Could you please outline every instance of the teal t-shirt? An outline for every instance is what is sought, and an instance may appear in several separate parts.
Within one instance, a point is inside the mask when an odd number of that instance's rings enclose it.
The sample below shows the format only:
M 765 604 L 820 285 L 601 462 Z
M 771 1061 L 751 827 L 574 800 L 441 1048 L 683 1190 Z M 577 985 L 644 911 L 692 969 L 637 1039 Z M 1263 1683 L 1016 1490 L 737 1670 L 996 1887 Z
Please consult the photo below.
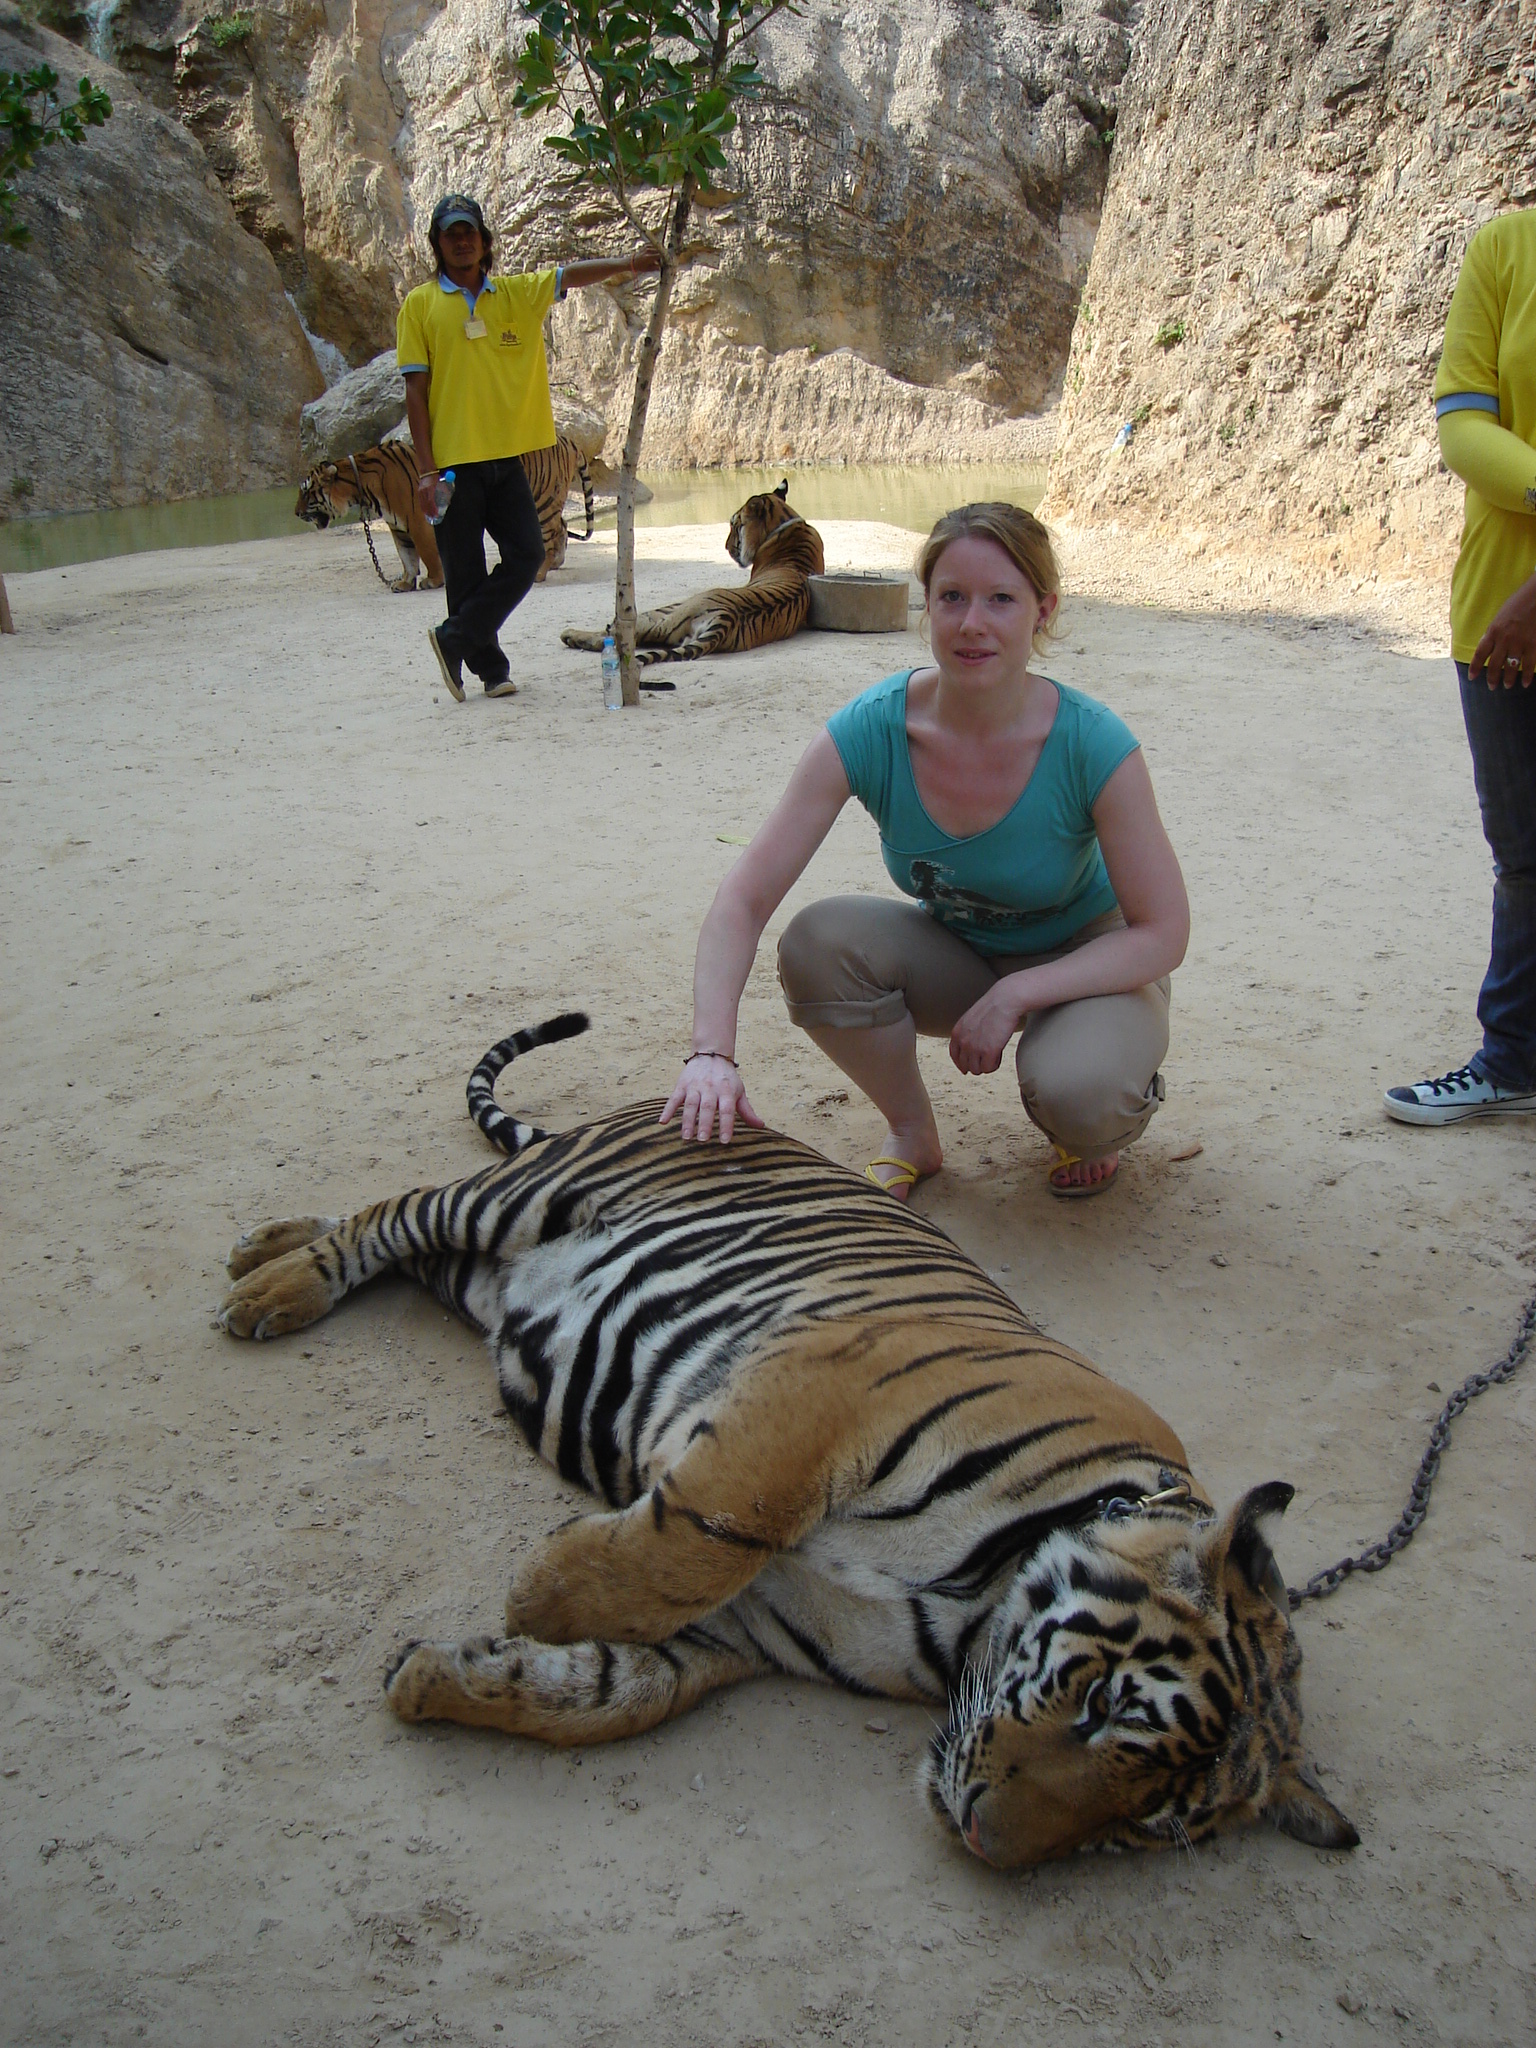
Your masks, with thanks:
M 906 732 L 906 696 L 911 670 L 884 679 L 837 711 L 827 723 L 853 792 L 878 824 L 884 862 L 896 886 L 979 952 L 997 955 L 1040 953 L 1060 947 L 1087 923 L 1117 907 L 1098 841 L 1091 810 L 1112 772 L 1140 745 L 1120 718 L 1097 701 L 1059 684 L 1057 714 L 1030 779 L 1012 809 L 988 831 L 956 839 L 937 826 L 923 807 L 912 770 Z

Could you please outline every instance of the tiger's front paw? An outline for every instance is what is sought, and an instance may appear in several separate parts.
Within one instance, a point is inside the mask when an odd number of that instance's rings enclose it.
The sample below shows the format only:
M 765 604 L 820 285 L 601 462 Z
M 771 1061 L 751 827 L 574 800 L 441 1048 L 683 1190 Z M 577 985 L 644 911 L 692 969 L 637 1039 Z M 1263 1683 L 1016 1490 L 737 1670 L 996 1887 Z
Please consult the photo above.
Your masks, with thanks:
M 312 1216 L 281 1220 L 261 1225 L 242 1235 L 232 1247 L 227 1260 L 227 1269 L 231 1278 L 237 1280 L 259 1267 L 328 1234 L 337 1227 L 338 1219 Z
M 257 1267 L 235 1282 L 214 1319 L 217 1326 L 233 1336 L 263 1340 L 284 1335 L 310 1324 L 328 1313 L 336 1297 L 316 1258 L 306 1246 Z
M 419 1641 L 408 1642 L 385 1671 L 384 1690 L 391 1709 L 404 1721 L 413 1723 L 433 1719 L 467 1720 L 475 1708 L 516 1680 L 517 1672 L 508 1668 L 507 1645 L 487 1636 L 461 1645 L 442 1645 Z

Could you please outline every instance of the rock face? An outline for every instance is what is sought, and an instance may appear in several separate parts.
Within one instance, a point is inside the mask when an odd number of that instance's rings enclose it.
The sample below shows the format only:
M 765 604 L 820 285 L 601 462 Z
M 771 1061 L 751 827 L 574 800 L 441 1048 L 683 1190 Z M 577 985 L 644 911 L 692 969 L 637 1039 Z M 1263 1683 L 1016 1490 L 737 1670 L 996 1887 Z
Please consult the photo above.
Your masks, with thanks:
M 17 185 L 33 240 L 26 250 L 0 250 L 0 490 L 12 510 L 52 511 L 219 494 L 286 482 L 293 475 L 299 410 L 324 384 L 267 249 L 242 231 L 198 144 L 179 124 L 152 109 L 113 67 L 91 61 L 89 72 L 112 96 L 114 116 L 79 147 L 53 146 Z M 77 49 L 0 4 L 0 68 L 20 69 L 46 61 L 68 82 L 83 70 Z
M 853 460 L 895 448 L 1007 459 L 1018 437 L 992 431 L 1046 406 L 1058 387 L 1105 184 L 1108 132 L 1141 0 L 808 0 L 802 17 L 776 20 L 763 44 L 771 95 L 745 116 L 730 175 L 742 198 L 707 225 L 718 255 L 689 273 L 663 361 L 648 462 L 778 459 L 785 444 Z M 511 56 L 526 26 L 501 0 L 357 1 L 339 17 L 313 0 L 286 0 L 232 16 L 219 0 L 121 0 L 110 25 L 122 61 L 201 138 L 243 224 L 265 241 L 311 328 L 360 363 L 391 342 L 397 299 L 426 273 L 425 220 L 435 199 L 452 186 L 477 192 L 513 264 L 612 250 L 622 238 L 560 199 L 541 129 L 511 114 Z M 558 373 L 574 394 L 622 420 L 637 321 L 592 294 L 555 318 Z M 795 349 L 819 361 L 849 350 L 858 363 L 797 381 L 772 368 Z
M 1461 487 L 1439 469 L 1431 391 L 1449 299 L 1469 234 L 1496 210 L 1536 203 L 1536 14 L 1525 0 L 1149 0 L 1125 85 L 1104 212 L 1074 337 L 1046 511 L 1086 520 L 1129 518 L 1274 545 L 1324 564 L 1444 562 L 1459 529 Z

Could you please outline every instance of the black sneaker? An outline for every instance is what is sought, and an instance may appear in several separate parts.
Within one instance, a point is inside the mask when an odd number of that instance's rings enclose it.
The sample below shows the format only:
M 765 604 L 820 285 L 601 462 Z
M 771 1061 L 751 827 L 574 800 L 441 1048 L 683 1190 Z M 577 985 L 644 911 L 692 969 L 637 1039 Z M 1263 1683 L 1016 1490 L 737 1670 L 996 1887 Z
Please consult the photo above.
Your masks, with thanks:
M 441 640 L 440 629 L 429 629 L 428 639 L 442 676 L 443 681 L 451 696 L 460 703 L 464 702 L 465 696 L 462 680 L 462 657 L 445 648 Z
M 1536 1112 L 1536 1092 L 1502 1088 L 1476 1074 L 1470 1065 L 1435 1078 L 1386 1091 L 1384 1105 L 1388 1115 L 1401 1122 L 1423 1125 L 1444 1125 L 1482 1117 Z
M 500 698 L 513 696 L 518 693 L 518 686 L 509 673 L 497 679 L 484 681 L 484 694 L 489 698 Z

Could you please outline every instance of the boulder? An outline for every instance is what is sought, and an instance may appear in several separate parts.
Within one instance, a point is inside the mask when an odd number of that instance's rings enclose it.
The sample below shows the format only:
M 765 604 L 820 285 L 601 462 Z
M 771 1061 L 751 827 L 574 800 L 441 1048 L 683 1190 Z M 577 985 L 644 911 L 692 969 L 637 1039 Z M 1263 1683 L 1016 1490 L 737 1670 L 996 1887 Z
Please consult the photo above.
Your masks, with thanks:
M 0 251 L 0 496 L 14 505 L 20 479 L 29 482 L 28 510 L 46 512 L 230 493 L 292 481 L 300 407 L 323 388 L 323 379 L 268 250 L 241 228 L 197 141 L 179 123 L 152 108 L 121 73 L 31 22 L 0 0 L 0 69 L 49 64 L 69 84 L 86 71 L 113 98 L 113 117 L 79 146 L 55 145 L 17 183 L 21 216 L 33 233 L 29 247 Z
M 342 378 L 303 408 L 299 426 L 299 452 L 306 468 L 375 445 L 400 426 L 404 418 L 406 398 L 404 378 L 398 369 L 393 346 Z

